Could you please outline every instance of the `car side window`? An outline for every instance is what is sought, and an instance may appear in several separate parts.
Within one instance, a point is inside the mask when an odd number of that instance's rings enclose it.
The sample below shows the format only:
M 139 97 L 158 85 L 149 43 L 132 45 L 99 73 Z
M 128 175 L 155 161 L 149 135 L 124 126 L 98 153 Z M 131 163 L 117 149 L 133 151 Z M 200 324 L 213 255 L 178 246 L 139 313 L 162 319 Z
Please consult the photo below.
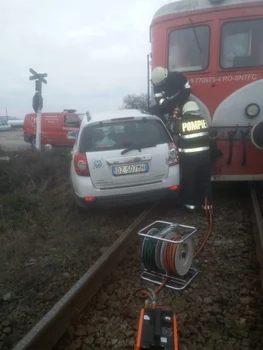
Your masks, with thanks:
M 81 123 L 80 119 L 76 116 L 72 115 L 65 115 L 64 118 L 64 126 L 67 127 L 79 128 Z

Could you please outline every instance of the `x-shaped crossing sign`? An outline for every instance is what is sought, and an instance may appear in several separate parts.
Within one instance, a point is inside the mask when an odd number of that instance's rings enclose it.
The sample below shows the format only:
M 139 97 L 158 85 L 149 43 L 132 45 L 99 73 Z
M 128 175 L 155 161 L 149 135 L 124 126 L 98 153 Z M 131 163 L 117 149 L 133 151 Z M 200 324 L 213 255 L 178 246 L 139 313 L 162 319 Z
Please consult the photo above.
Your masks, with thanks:
M 40 74 L 36 72 L 31 68 L 29 70 L 31 74 L 32 72 L 33 76 L 31 76 L 30 75 L 29 80 L 38 80 L 42 82 L 43 83 L 47 84 L 47 83 L 46 79 L 43 79 L 47 77 L 47 73 L 41 74 Z

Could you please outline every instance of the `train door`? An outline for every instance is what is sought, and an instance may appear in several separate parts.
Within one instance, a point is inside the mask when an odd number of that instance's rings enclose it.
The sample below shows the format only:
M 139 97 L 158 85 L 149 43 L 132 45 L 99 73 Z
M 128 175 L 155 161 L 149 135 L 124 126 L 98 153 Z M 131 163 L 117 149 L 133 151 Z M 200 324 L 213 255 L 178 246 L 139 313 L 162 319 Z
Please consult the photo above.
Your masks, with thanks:
M 213 171 L 215 179 L 228 179 L 237 180 L 242 179 L 246 180 L 253 179 L 257 180 L 262 178 L 263 168 L 263 154 L 261 150 L 256 148 L 251 142 L 251 132 L 256 124 L 263 121 L 263 102 L 262 98 L 263 82 L 263 40 L 261 34 L 263 30 L 263 18 L 249 18 L 242 13 L 239 17 L 234 18 L 229 14 L 222 14 L 219 20 L 220 45 L 219 48 L 217 72 L 218 78 L 214 88 L 215 98 L 217 107 L 214 113 L 213 120 L 213 125 L 218 131 L 218 145 L 223 151 L 223 156 L 215 163 Z

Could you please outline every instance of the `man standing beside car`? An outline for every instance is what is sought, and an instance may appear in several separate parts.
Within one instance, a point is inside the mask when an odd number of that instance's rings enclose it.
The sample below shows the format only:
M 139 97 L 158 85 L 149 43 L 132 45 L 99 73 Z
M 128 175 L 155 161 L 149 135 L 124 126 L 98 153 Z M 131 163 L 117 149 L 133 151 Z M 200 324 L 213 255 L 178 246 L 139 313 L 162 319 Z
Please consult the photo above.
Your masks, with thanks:
M 162 67 L 156 67 L 152 73 L 152 80 L 154 88 L 154 94 L 156 105 L 151 108 L 151 112 L 159 116 L 164 122 L 171 132 L 179 149 L 182 170 L 184 206 L 190 210 L 195 210 L 197 204 L 205 204 L 206 197 L 211 205 L 212 201 L 210 163 L 209 130 L 207 122 L 200 112 L 198 105 L 194 102 L 188 101 L 191 91 L 190 83 L 182 73 L 176 72 L 169 73 L 167 69 Z M 168 113 L 168 122 L 163 116 Z
M 190 210 L 195 210 L 197 205 L 201 205 L 204 209 L 208 209 L 205 205 L 205 201 L 207 198 L 211 210 L 212 208 L 211 168 L 210 144 L 209 129 L 207 121 L 202 115 L 196 102 L 190 101 L 182 107 L 182 117 L 176 120 L 171 127 L 174 135 L 176 135 L 180 158 L 180 163 L 182 167 L 183 175 L 183 191 L 185 207 Z

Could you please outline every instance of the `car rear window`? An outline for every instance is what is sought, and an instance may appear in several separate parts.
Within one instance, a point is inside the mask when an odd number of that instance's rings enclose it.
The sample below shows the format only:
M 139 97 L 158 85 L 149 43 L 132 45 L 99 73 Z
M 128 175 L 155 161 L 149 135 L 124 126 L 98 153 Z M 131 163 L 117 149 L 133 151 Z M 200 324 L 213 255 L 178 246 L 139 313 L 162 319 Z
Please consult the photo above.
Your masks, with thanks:
M 85 152 L 107 150 L 114 150 L 141 145 L 157 145 L 172 142 L 171 138 L 167 130 L 159 120 L 149 119 L 144 120 L 138 120 L 120 121 L 87 126 L 83 130 L 80 136 L 80 144 L 79 148 L 80 152 Z

